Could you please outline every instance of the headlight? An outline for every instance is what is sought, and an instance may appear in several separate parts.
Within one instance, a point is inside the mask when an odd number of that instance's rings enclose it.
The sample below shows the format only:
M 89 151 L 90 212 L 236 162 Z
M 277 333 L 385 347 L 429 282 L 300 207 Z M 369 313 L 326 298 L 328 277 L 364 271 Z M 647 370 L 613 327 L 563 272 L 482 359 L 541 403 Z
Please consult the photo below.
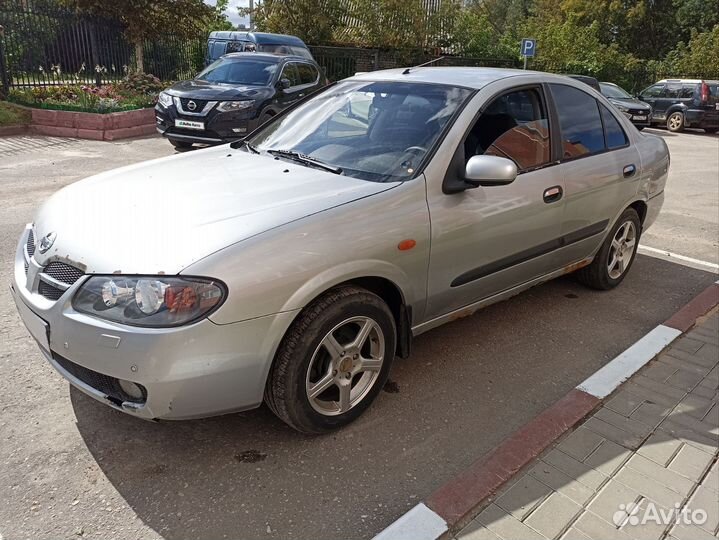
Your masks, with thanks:
M 250 108 L 255 104 L 254 100 L 243 100 L 239 101 L 225 101 L 218 103 L 217 110 L 221 112 L 228 112 L 244 110 Z
M 167 93 L 165 92 L 161 92 L 158 97 L 158 101 L 162 106 L 166 108 L 172 105 L 173 103 L 173 97 Z
M 219 282 L 201 278 L 188 278 L 157 276 L 113 276 L 93 276 L 81 286 L 72 301 L 73 308 L 77 311 L 122 324 L 147 327 L 171 327 L 183 325 L 207 316 L 220 305 L 226 296 L 226 288 Z
M 628 108 L 621 105 L 614 103 L 616 104 L 614 104 L 617 109 L 622 112 L 628 112 L 629 110 Z

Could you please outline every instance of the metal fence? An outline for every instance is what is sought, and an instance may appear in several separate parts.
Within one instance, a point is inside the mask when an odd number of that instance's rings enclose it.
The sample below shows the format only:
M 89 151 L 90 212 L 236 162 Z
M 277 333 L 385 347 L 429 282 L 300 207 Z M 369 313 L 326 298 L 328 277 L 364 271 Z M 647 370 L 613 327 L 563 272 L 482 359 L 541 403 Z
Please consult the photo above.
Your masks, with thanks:
M 1 0 L 0 5 L 0 25 L 4 29 L 0 35 L 0 79 L 6 88 L 74 84 L 104 84 L 120 79 L 136 65 L 135 48 L 126 38 L 118 22 L 97 17 L 82 16 L 57 4 L 51 0 Z M 143 58 L 146 71 L 164 80 L 175 80 L 193 77 L 204 63 L 205 39 L 199 36 L 195 39 L 181 39 L 170 34 L 145 43 Z

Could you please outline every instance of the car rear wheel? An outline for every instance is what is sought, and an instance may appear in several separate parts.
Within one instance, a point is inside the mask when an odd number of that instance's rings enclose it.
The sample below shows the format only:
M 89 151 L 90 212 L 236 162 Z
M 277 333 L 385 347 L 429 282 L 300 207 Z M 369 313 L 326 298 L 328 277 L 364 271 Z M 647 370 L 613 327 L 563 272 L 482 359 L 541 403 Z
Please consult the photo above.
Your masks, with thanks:
M 172 139 L 168 139 L 173 146 L 178 149 L 188 149 L 192 147 L 193 143 L 185 141 L 181 141 Z
M 356 419 L 368 408 L 386 381 L 395 352 L 396 332 L 394 317 L 385 302 L 373 293 L 355 286 L 343 286 L 330 291 L 313 302 L 302 311 L 283 339 L 270 372 L 265 391 L 265 401 L 277 416 L 296 430 L 307 433 L 324 433 L 344 426 Z
M 635 258 L 641 232 L 641 223 L 637 212 L 632 208 L 628 208 L 622 213 L 591 264 L 579 270 L 576 275 L 580 282 L 594 289 L 607 290 L 615 287 L 622 282 L 629 270 Z
M 679 112 L 673 112 L 667 119 L 667 129 L 672 132 L 681 132 L 684 128 L 684 117 L 683 113 Z

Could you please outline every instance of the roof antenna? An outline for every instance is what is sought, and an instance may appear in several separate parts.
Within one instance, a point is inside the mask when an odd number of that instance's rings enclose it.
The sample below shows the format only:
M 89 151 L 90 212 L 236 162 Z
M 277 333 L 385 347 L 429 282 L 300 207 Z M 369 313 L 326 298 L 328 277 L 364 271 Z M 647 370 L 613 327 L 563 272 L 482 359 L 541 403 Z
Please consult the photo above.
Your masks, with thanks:
M 420 67 L 424 67 L 440 61 L 444 59 L 445 58 L 444 56 L 440 56 L 440 57 L 433 59 L 422 64 L 406 68 L 402 73 L 403 75 L 409 74 L 411 69 L 419 68 Z

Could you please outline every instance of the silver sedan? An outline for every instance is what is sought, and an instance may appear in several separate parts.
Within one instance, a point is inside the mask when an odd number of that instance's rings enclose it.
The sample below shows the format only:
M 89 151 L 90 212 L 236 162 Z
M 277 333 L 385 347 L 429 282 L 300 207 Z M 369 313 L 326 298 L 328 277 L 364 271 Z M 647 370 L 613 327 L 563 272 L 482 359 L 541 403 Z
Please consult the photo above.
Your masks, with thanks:
M 76 183 L 51 196 L 22 234 L 17 249 L 12 290 L 20 315 L 52 366 L 81 391 L 114 408 L 143 419 L 185 419 L 253 408 L 265 401 L 280 418 L 299 431 L 319 433 L 338 428 L 357 418 L 372 402 L 386 381 L 394 355 L 409 356 L 413 336 L 570 271 L 591 288 L 608 289 L 619 285 L 631 267 L 641 235 L 660 212 L 669 163 L 668 149 L 661 139 L 641 133 L 603 97 L 585 85 L 562 76 L 514 70 L 422 67 L 366 73 L 343 81 L 285 111 L 243 141 L 114 170 Z

